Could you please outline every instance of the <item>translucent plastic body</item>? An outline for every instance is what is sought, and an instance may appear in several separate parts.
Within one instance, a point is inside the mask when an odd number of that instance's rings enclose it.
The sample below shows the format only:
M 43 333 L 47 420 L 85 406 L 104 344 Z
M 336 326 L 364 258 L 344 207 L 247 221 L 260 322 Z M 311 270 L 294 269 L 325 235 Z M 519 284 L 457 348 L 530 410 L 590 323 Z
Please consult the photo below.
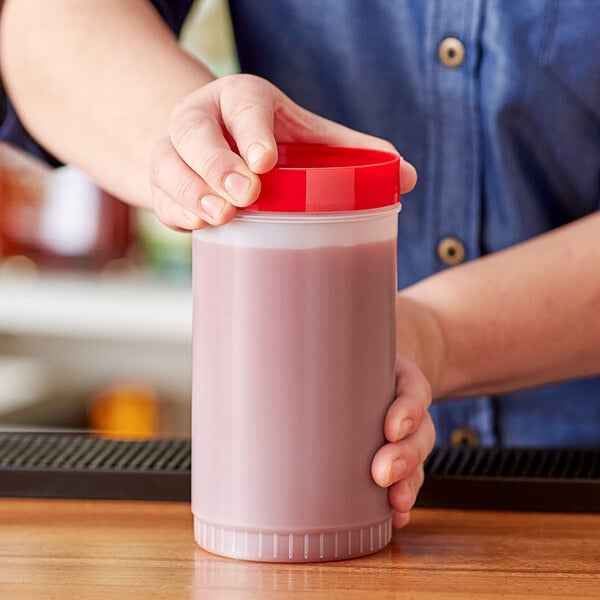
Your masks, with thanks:
M 194 233 L 194 266 L 192 496 L 196 540 L 202 547 L 217 554 L 251 560 L 286 562 L 337 560 L 368 554 L 383 548 L 391 538 L 391 513 L 385 489 L 377 487 L 370 475 L 372 457 L 383 442 L 383 420 L 394 393 L 396 258 L 397 205 L 389 207 L 348 213 L 314 214 L 241 214 L 229 226 L 202 229 Z

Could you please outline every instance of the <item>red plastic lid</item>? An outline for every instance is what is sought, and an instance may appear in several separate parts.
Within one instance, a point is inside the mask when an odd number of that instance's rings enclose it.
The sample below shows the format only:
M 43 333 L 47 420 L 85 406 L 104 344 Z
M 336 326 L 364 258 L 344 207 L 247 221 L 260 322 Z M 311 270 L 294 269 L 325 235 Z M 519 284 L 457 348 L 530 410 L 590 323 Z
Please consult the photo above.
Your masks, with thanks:
M 244 210 L 267 212 L 320 212 L 361 210 L 393 205 L 399 202 L 400 196 L 399 155 L 377 150 L 310 144 L 279 145 L 278 165 L 269 172 L 261 176 L 261 192 L 258 199 Z

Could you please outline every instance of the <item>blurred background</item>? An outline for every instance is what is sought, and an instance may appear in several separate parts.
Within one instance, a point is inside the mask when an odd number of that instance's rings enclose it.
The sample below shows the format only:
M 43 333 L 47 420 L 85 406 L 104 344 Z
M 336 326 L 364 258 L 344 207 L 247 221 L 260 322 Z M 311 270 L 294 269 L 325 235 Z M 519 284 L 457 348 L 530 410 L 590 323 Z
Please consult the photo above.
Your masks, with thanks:
M 190 436 L 191 362 L 191 235 L 168 230 L 152 213 L 130 207 L 101 190 L 86 176 L 69 165 L 54 169 L 18 148 L 0 142 L 0 428 L 91 429 L 122 438 L 183 437 Z M 183 47 L 210 67 L 217 76 L 239 71 L 228 6 L 223 0 L 204 0 L 195 2 L 184 25 L 180 41 Z
M 129 207 L 100 189 L 82 173 L 69 166 L 53 169 L 17 148 L 0 143 L 0 427 L 91 428 L 126 437 L 189 435 L 191 360 L 191 235 L 168 230 L 149 212 Z

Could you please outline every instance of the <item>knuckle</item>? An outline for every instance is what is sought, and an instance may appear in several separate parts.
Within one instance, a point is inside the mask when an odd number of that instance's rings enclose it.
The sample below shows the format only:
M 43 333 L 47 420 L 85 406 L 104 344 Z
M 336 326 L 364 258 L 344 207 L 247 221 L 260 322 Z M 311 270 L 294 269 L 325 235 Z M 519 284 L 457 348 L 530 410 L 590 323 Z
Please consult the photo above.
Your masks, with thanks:
M 406 414 L 417 424 L 421 423 L 423 421 L 424 415 L 427 411 L 418 397 L 419 396 L 412 396 L 411 401 L 406 404 L 405 409 Z
M 196 182 L 192 177 L 180 177 L 173 184 L 173 192 L 176 200 L 185 206 L 194 206 L 198 198 L 200 191 Z
M 410 488 L 411 490 L 413 503 L 414 503 L 422 485 L 422 480 L 420 475 L 417 471 L 410 481 Z
M 419 489 L 417 482 L 414 477 L 410 477 L 395 484 L 390 491 L 390 499 L 394 508 L 403 512 L 407 512 L 414 506 Z
M 418 490 L 416 477 L 412 473 L 411 476 L 406 479 L 403 483 L 408 497 L 412 500 L 414 499 Z
M 228 163 L 224 156 L 222 151 L 216 149 L 204 151 L 204 154 L 200 157 L 201 171 L 202 176 L 213 188 L 218 190 L 221 186 L 221 182 L 224 176 L 228 166 Z
M 220 151 L 214 150 L 207 150 L 202 157 L 201 162 L 202 160 L 203 168 L 207 174 L 211 174 L 215 173 L 220 170 L 222 162 L 222 156 Z
M 202 129 L 208 124 L 211 119 L 209 115 L 203 111 L 197 109 L 193 111 L 189 110 L 183 110 L 173 116 L 169 124 L 169 136 L 174 147 L 177 148 L 183 148 L 195 143 L 201 134 Z
M 235 93 L 243 89 L 254 91 L 258 88 L 274 88 L 276 87 L 267 80 L 260 76 L 248 73 L 243 73 L 241 74 L 232 74 L 219 78 L 220 84 L 227 89 L 231 90 Z
M 418 393 L 413 395 L 403 397 L 399 403 L 397 409 L 399 417 L 411 419 L 417 428 L 421 422 L 422 423 L 428 413 L 427 408 L 422 401 Z
M 173 156 L 174 150 L 168 142 L 158 144 L 151 153 L 149 164 L 149 177 L 151 185 L 164 193 L 163 197 L 171 197 L 171 200 L 177 201 L 183 205 L 194 208 L 198 198 L 202 192 L 202 188 L 200 180 L 192 176 L 177 175 L 178 170 L 174 169 Z M 165 205 L 165 200 L 161 198 L 160 205 Z
M 265 107 L 263 103 L 256 99 L 246 99 L 242 102 L 238 102 L 229 110 L 228 121 L 231 127 L 237 127 L 245 125 L 244 119 L 248 118 L 249 122 L 253 114 L 264 109 Z
M 166 164 L 170 157 L 170 144 L 166 143 L 162 141 L 154 147 L 151 153 L 149 163 L 149 177 L 152 184 L 160 187 L 160 183 L 162 179 L 162 175 Z
M 411 444 L 406 444 L 403 449 L 404 459 L 408 466 L 408 471 L 414 471 L 422 461 L 419 450 L 415 445 Z
M 430 405 L 431 405 L 430 394 L 428 390 L 424 390 L 417 394 L 414 402 L 411 407 L 412 411 L 413 411 L 412 415 L 419 423 L 423 423 L 428 420 L 430 421 L 431 419 L 429 411 Z

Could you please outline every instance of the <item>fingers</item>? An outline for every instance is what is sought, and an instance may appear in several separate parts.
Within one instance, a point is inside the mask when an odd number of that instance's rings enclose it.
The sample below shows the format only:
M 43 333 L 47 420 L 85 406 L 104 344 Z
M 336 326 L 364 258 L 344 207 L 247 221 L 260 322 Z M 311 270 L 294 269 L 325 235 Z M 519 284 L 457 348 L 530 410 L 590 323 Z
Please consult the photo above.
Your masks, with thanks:
M 403 357 L 398 357 L 396 361 L 397 382 L 396 387 L 396 399 L 388 410 L 384 424 L 384 432 L 386 439 L 391 443 L 399 440 L 416 430 L 427 414 L 428 409 L 431 403 L 432 395 L 430 383 L 417 366 L 411 361 Z
M 260 180 L 257 175 L 271 169 L 277 162 L 277 147 L 273 133 L 273 100 L 271 96 L 277 88 L 254 76 L 224 78 L 207 85 L 190 95 L 176 108 L 169 123 L 168 138 L 162 139 L 153 151 L 150 166 L 151 185 L 159 192 L 153 192 L 155 212 L 169 226 L 180 229 L 194 229 L 206 224 L 221 225 L 233 220 L 237 207 L 244 207 L 256 200 L 260 191 Z
M 388 496 L 390 505 L 393 510 L 393 519 L 394 527 L 399 528 L 405 526 L 409 520 L 409 514 L 416 501 L 419 490 L 424 480 L 424 472 L 423 463 L 433 447 L 435 440 L 435 432 L 431 418 L 427 415 L 418 430 L 401 441 L 385 445 L 377 453 L 372 464 L 372 473 L 374 481 L 383 487 L 389 487 Z
M 431 388 L 426 378 L 412 361 L 399 357 L 397 361 L 397 397 L 388 410 L 384 425 L 384 433 L 388 442 L 377 451 L 372 463 L 372 477 L 378 485 L 389 488 L 389 500 L 394 512 L 394 527 L 402 527 L 408 523 L 410 510 L 413 506 L 424 478 L 423 463 L 433 448 L 435 441 L 435 429 L 428 411 L 431 400 Z
M 327 143 L 336 145 L 359 146 L 397 152 L 389 142 L 353 130 L 318 116 L 300 107 L 274 86 L 265 80 L 251 75 L 232 75 L 213 81 L 186 97 L 174 110 L 168 128 L 168 136 L 157 145 L 151 157 L 150 173 L 155 209 L 159 217 L 170 226 L 179 229 L 195 229 L 205 224 L 222 225 L 232 220 L 237 208 L 246 207 L 257 199 L 260 192 L 260 175 L 269 171 L 277 163 L 277 143 Z M 415 186 L 417 172 L 407 161 L 401 161 L 401 190 L 404 194 Z
M 158 218 L 166 225 L 173 229 L 181 231 L 189 231 L 201 228 L 206 225 L 206 221 L 187 210 L 157 188 L 152 190 L 153 209 Z
M 232 221 L 236 211 L 235 207 L 222 198 L 216 196 L 211 188 L 194 172 L 186 164 L 171 145 L 168 139 L 164 139 L 154 149 L 150 166 L 150 175 L 155 213 L 164 223 L 173 228 L 190 230 L 199 228 L 204 224 L 219 225 Z
M 257 77 L 251 76 L 232 77 L 224 83 L 234 82 L 224 87 L 219 99 L 223 123 L 237 146 L 239 153 L 253 172 L 260 174 L 265 173 L 274 167 L 277 161 L 277 144 L 274 133 L 274 114 L 279 98 L 284 95 L 268 82 Z
M 394 511 L 392 518 L 392 524 L 393 528 L 399 529 L 405 527 L 409 523 L 410 519 L 410 512 L 402 513 Z
M 424 480 L 424 470 L 421 464 L 411 475 L 390 487 L 388 495 L 390 504 L 393 508 L 393 528 L 401 528 L 407 525 L 410 520 L 410 512 L 414 505 L 418 494 Z
M 281 94 L 281 108 L 276 112 L 274 128 L 280 141 L 303 143 L 322 143 L 342 146 L 370 148 L 398 154 L 396 149 L 389 141 L 354 130 L 315 114 L 295 104 L 288 98 Z M 402 157 L 400 164 L 400 177 L 401 193 L 408 193 L 415 187 L 417 180 L 416 168 Z
M 172 145 L 189 168 L 195 173 L 212 189 L 213 193 L 237 207 L 244 207 L 256 200 L 260 191 L 260 180 L 256 174 L 266 172 L 276 165 L 277 149 L 273 129 L 276 88 L 264 80 L 251 76 L 224 77 L 204 87 L 186 98 L 177 110 L 170 123 L 169 134 Z
M 424 471 L 422 463 L 409 476 L 394 484 L 389 489 L 389 499 L 390 503 L 393 507 L 395 512 L 399 514 L 406 514 L 410 512 L 416 500 L 419 491 L 424 481 Z
M 400 181 L 401 193 L 404 194 L 409 192 L 413 190 L 416 185 L 417 181 L 417 172 L 414 166 L 410 163 L 402 158 L 400 166 Z
M 215 193 L 235 206 L 243 207 L 253 202 L 257 197 L 260 190 L 260 182 L 256 174 L 252 173 L 241 157 L 231 150 L 215 114 L 211 114 L 202 106 L 191 104 L 181 110 L 169 129 L 169 133 L 172 145 L 183 160 Z
M 388 487 L 409 476 L 420 467 L 432 449 L 435 441 L 435 430 L 430 417 L 427 413 L 419 424 L 413 425 L 414 432 L 409 433 L 406 437 L 397 442 L 387 444 L 380 448 L 373 459 L 372 468 L 372 475 L 375 482 L 382 487 Z

